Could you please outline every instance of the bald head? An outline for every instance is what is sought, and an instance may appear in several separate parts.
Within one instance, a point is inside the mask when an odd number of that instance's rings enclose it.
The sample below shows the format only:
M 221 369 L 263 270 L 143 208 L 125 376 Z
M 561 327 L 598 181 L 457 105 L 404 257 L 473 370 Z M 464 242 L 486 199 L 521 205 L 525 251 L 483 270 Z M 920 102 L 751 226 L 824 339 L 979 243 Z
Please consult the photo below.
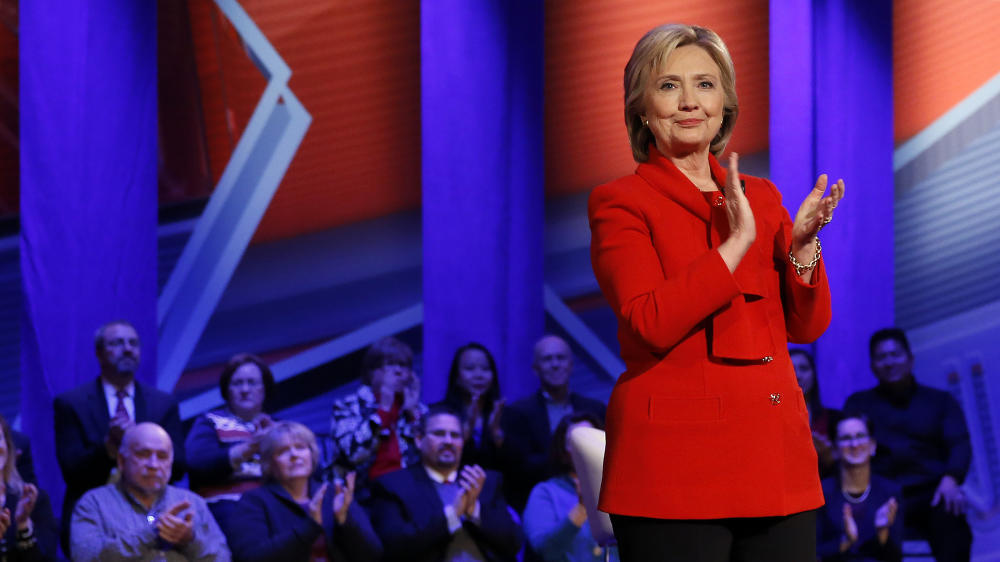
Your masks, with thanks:
M 128 429 L 123 436 L 118 457 L 118 467 L 125 485 L 140 501 L 154 498 L 164 489 L 171 474 L 173 455 L 172 443 L 169 434 L 159 425 L 149 422 L 143 422 Z
M 534 356 L 533 369 L 539 377 L 542 388 L 552 395 L 563 395 L 568 391 L 569 379 L 573 364 L 572 352 L 566 341 L 556 335 L 545 335 L 537 342 L 534 349 Z

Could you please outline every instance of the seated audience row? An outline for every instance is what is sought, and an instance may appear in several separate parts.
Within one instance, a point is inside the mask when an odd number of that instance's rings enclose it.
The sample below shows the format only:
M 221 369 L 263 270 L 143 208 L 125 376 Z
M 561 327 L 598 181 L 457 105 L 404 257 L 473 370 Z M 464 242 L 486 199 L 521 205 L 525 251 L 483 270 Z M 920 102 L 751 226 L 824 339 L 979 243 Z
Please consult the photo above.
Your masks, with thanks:
M 970 559 L 972 535 L 965 517 L 967 502 L 961 487 L 971 464 L 971 447 L 968 429 L 959 402 L 948 392 L 919 384 L 913 374 L 913 355 L 906 334 L 896 327 L 876 331 L 869 340 L 870 367 L 879 383 L 873 388 L 853 393 L 844 403 L 844 414 L 823 408 L 818 399 L 814 362 L 803 350 L 792 350 L 797 377 L 807 397 L 814 391 L 815 400 L 807 400 L 821 468 L 829 440 L 817 435 L 821 430 L 814 422 L 821 416 L 829 419 L 825 426 L 833 430 L 839 467 L 823 482 L 826 504 L 819 517 L 819 543 L 823 560 L 899 560 L 902 540 L 925 539 L 938 562 L 966 562 Z M 808 361 L 795 360 L 795 356 L 806 357 Z M 865 475 L 872 472 L 876 475 L 869 479 Z
M 264 409 L 276 386 L 269 367 L 255 355 L 238 354 L 225 365 L 218 384 L 226 405 L 198 417 L 184 442 L 175 398 L 134 380 L 141 353 L 137 332 L 127 321 L 115 321 L 101 327 L 94 336 L 100 377 L 55 398 L 57 457 L 67 484 L 61 535 L 74 560 L 102 560 L 140 551 L 158 559 L 227 560 L 272 560 L 361 560 L 514 559 L 527 538 L 524 560 L 597 560 L 604 555 L 590 535 L 572 464 L 565 448 L 566 432 L 579 424 L 602 428 L 605 405 L 568 391 L 573 359 L 569 346 L 560 337 L 546 336 L 535 345 L 533 368 L 541 383 L 536 393 L 507 406 L 500 389 L 496 364 L 488 349 L 474 342 L 458 348 L 452 361 L 445 400 L 428 408 L 422 402 L 411 348 L 392 337 L 373 343 L 364 356 L 361 388 L 334 405 L 331 423 L 332 465 L 321 468 L 316 436 L 300 423 L 273 420 Z M 938 560 L 967 560 L 970 540 L 961 488 L 971 456 L 967 429 L 959 405 L 948 393 L 917 384 L 912 374 L 912 354 L 903 331 L 891 328 L 873 334 L 869 351 L 879 386 L 850 396 L 845 406 L 847 417 L 822 405 L 813 357 L 801 350 L 790 350 L 809 413 L 827 504 L 818 518 L 819 556 L 825 560 L 899 560 L 904 529 L 928 540 Z M 29 443 L 0 420 L 0 465 L 3 469 L 0 545 L 15 545 L 13 560 L 51 560 L 56 556 L 52 538 L 59 530 L 46 495 L 34 486 Z M 193 493 L 170 485 L 187 471 Z

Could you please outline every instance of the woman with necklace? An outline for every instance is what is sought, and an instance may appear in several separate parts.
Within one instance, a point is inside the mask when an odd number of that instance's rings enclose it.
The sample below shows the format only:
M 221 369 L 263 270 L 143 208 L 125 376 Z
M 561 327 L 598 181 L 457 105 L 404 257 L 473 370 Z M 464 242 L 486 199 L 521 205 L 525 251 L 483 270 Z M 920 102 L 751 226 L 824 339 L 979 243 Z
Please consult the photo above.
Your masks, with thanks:
M 867 417 L 862 414 L 850 414 L 841 419 L 836 427 L 836 443 L 839 460 L 838 472 L 822 482 L 826 504 L 817 516 L 818 528 L 817 532 L 818 554 L 823 562 L 842 561 L 862 562 L 877 561 L 900 561 L 902 557 L 903 524 L 898 500 L 901 496 L 900 487 L 893 482 L 871 474 L 871 459 L 877 449 Z

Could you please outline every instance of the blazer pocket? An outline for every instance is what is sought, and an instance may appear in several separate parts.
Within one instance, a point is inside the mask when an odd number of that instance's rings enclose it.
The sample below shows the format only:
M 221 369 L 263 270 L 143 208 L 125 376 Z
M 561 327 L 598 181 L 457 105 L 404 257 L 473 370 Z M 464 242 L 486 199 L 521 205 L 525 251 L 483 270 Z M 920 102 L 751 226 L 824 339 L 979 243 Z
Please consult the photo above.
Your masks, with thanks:
M 707 422 L 718 421 L 722 419 L 722 409 L 721 398 L 717 396 L 703 397 L 681 397 L 652 395 L 649 399 L 648 413 L 650 421 L 659 422 Z

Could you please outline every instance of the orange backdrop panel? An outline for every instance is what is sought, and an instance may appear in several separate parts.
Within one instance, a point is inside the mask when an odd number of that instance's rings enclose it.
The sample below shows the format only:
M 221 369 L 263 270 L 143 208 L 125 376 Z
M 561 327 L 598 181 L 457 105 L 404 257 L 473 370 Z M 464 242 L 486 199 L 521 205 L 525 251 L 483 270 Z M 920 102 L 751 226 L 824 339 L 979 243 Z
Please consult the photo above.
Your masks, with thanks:
M 728 149 L 743 153 L 765 150 L 768 144 L 768 34 L 768 2 L 764 0 L 747 0 L 724 2 L 640 2 L 621 0 L 579 0 L 572 2 L 550 0 L 546 2 L 545 85 L 545 134 L 546 182 L 548 194 L 559 195 L 580 192 L 633 171 L 635 166 L 628 143 L 624 122 L 623 71 L 634 45 L 647 30 L 662 23 L 676 22 L 706 26 L 717 32 L 727 44 L 735 65 L 741 114 Z
M 1000 34 L 996 29 L 1000 19 L 1000 2 L 987 0 L 895 0 L 893 16 L 895 139 L 898 144 L 914 136 L 1000 72 Z
M 291 89 L 314 119 L 255 235 L 256 243 L 326 229 L 420 205 L 420 130 L 419 3 L 389 0 L 345 2 L 288 2 L 284 0 L 244 0 L 242 6 L 292 69 Z M 217 180 L 264 87 L 264 79 L 248 59 L 228 23 L 210 2 L 191 0 L 192 24 L 203 91 L 207 138 L 213 174 Z

